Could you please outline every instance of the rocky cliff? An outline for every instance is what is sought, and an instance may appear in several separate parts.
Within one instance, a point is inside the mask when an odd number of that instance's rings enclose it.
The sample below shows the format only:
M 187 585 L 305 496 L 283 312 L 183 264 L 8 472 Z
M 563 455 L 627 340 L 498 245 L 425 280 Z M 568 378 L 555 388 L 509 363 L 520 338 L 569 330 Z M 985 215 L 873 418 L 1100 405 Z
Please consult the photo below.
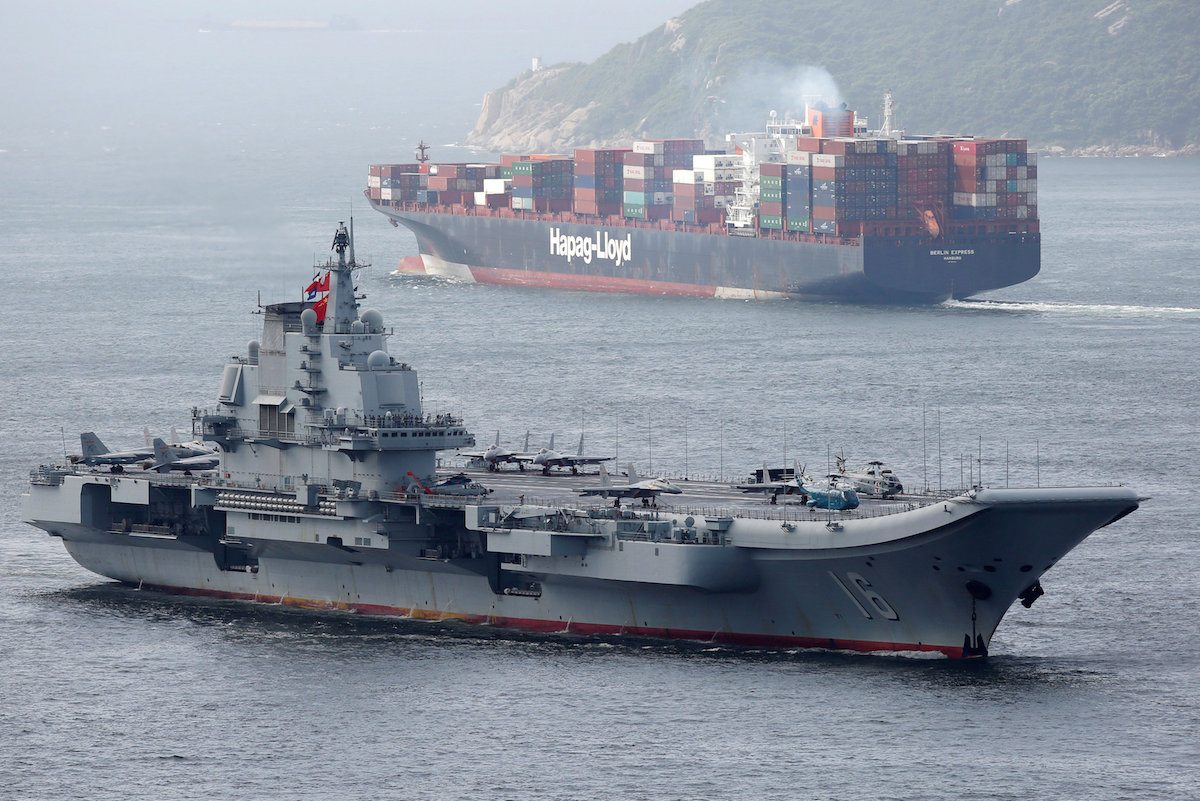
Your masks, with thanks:
M 897 97 L 899 123 L 911 131 L 1025 136 L 1043 146 L 1177 149 L 1200 144 L 1200 3 L 1165 0 L 1081 0 L 1069 4 L 1047 0 L 910 0 L 882 3 L 871 0 L 710 0 L 659 26 L 633 43 L 621 44 L 590 64 L 566 64 L 526 73 L 487 95 L 469 142 L 492 150 L 561 151 L 570 147 L 627 142 L 636 136 L 715 135 L 728 130 L 760 128 L 769 112 L 800 114 L 807 100 L 845 101 L 877 123 L 881 95 L 890 88 Z

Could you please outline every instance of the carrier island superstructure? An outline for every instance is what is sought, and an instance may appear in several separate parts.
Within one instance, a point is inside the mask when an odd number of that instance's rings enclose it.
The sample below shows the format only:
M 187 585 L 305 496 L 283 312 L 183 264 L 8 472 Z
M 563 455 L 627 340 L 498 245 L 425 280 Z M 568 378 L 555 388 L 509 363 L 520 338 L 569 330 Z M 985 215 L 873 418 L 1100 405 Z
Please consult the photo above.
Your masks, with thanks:
M 423 412 L 415 370 L 388 353 L 383 315 L 360 310 L 352 276 L 356 264 L 345 227 L 336 236 L 337 260 L 330 260 L 328 294 L 320 303 L 281 302 L 264 308 L 262 337 L 224 367 L 215 407 L 192 412 L 197 432 L 220 447 L 220 468 L 211 473 L 171 475 L 133 468 L 49 464 L 33 470 L 23 518 L 57 538 L 83 567 L 119 582 L 168 592 L 587 635 L 667 636 L 725 643 L 879 651 L 934 651 L 956 658 L 985 655 L 996 627 L 1016 599 L 1035 600 L 1041 575 L 1088 535 L 1138 508 L 1139 496 L 1126 487 L 1006 489 L 976 488 L 955 497 L 916 497 L 847 513 L 709 511 L 588 506 L 579 497 L 554 503 L 525 503 L 557 479 L 525 474 L 508 480 L 528 482 L 485 494 L 445 495 L 429 489 L 439 452 L 474 444 L 473 437 L 457 417 Z

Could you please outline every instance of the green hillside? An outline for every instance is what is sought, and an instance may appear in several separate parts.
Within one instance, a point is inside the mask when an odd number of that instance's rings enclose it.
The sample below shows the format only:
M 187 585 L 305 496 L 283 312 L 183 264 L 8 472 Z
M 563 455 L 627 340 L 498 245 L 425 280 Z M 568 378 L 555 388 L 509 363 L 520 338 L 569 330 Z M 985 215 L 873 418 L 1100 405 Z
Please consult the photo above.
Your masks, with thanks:
M 635 135 L 688 135 L 760 127 L 768 111 L 801 113 L 805 100 L 817 96 L 844 101 L 877 124 L 883 91 L 894 91 L 899 124 L 911 131 L 1025 136 L 1042 146 L 1149 145 L 1171 148 L 1200 144 L 1200 3 L 1165 0 L 955 0 L 946 3 L 935 0 L 708 0 L 632 43 L 617 46 L 593 63 L 561 65 L 522 76 L 488 96 L 471 141 L 493 147 L 555 147 L 620 140 Z

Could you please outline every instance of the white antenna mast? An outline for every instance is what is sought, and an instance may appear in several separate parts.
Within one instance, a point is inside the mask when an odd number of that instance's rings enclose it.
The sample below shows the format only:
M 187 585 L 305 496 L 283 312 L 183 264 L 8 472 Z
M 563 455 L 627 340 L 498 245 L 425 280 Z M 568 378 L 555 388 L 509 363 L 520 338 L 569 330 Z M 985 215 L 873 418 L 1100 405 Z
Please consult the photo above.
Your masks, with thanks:
M 885 92 L 883 100 L 883 115 L 881 127 L 878 134 L 882 137 L 893 137 L 894 111 L 893 92 L 890 89 Z

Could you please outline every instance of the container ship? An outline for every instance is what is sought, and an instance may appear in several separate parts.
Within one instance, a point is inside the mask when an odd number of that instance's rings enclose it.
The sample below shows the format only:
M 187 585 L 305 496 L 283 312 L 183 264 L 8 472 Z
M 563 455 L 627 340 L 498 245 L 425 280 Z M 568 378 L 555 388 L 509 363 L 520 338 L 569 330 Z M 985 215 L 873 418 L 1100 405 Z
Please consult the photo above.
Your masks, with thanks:
M 307 290 L 320 298 L 264 306 L 262 336 L 225 364 L 212 405 L 193 410 L 194 434 L 218 448 L 205 469 L 157 441 L 153 460 L 87 448 L 71 462 L 34 468 L 23 504 L 23 520 L 60 539 L 72 558 L 91 571 L 129 585 L 164 592 L 569 634 L 691 639 L 708 642 L 866 651 L 920 651 L 957 658 L 986 656 L 995 630 L 1016 600 L 1028 608 L 1043 592 L 1041 577 L 1088 535 L 1138 509 L 1139 496 L 1126 487 L 1054 488 L 975 487 L 961 492 L 909 494 L 813 509 L 809 505 L 751 499 L 742 486 L 688 481 L 685 490 L 659 478 L 584 476 L 541 475 L 539 470 L 439 474 L 438 454 L 475 445 L 474 437 L 456 416 L 424 412 L 416 370 L 387 351 L 388 328 L 380 311 L 360 309 L 349 233 L 342 227 L 334 240 L 339 256 Z M 648 503 L 646 493 L 670 493 L 671 504 Z M 769 488 L 767 470 L 752 490 Z
M 412 163 L 370 165 L 366 194 L 374 208 L 416 235 L 420 255 L 402 260 L 400 271 L 445 276 L 472 282 L 583 290 L 748 299 L 792 298 L 874 303 L 935 303 L 1012 285 L 1032 278 L 1041 269 L 1036 156 L 1022 139 L 908 135 L 890 130 L 890 102 L 885 102 L 884 126 L 873 133 L 852 110 L 821 105 L 806 108 L 803 121 L 773 120 L 760 132 L 727 135 L 722 149 L 709 149 L 701 139 L 644 139 L 626 148 L 578 148 L 571 154 L 502 155 L 498 163 L 433 163 L 422 145 Z

